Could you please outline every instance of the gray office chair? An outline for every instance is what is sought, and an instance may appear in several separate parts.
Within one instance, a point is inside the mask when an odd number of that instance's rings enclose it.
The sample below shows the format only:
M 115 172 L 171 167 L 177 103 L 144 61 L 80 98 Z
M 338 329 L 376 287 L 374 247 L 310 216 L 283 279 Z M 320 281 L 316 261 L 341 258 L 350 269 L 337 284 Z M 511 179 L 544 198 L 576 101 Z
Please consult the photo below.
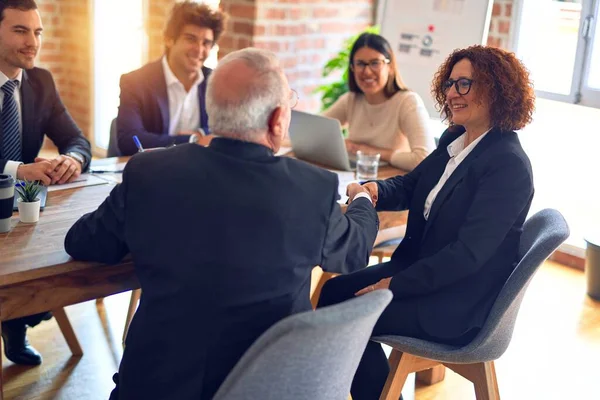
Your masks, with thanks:
M 391 369 L 380 400 L 398 400 L 408 374 L 425 370 L 442 365 L 451 369 L 474 383 L 476 399 L 500 399 L 493 360 L 498 359 L 506 350 L 510 342 L 519 308 L 529 283 L 538 268 L 569 235 L 569 228 L 564 218 L 557 210 L 545 209 L 535 214 L 525 222 L 519 248 L 519 257 L 520 261 L 500 292 L 482 329 L 472 342 L 462 347 L 444 345 L 408 337 L 394 336 L 385 336 L 375 337 L 371 340 L 390 345 L 394 349 L 390 357 L 390 365 Z
M 284 319 L 273 326 L 258 339 L 243 356 L 228 376 L 216 394 L 213 400 L 346 400 L 349 394 L 351 383 L 375 323 L 384 309 L 391 302 L 392 296 L 390 290 L 378 290 L 333 306 L 294 315 Z
M 112 120 L 111 125 L 110 132 L 109 143 L 107 151 L 107 157 L 117 157 L 122 156 L 122 154 L 119 149 L 118 147 L 117 130 L 116 122 L 116 118 Z

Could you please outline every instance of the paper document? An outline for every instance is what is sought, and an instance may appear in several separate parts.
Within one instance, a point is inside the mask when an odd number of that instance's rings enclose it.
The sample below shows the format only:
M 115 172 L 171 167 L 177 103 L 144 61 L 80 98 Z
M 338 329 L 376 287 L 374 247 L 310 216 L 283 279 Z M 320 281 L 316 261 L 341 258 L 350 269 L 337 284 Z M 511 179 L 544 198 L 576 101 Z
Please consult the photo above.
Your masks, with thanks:
M 337 173 L 339 182 L 338 188 L 338 192 L 340 196 L 340 200 L 338 200 L 338 203 L 343 204 L 347 203 L 348 197 L 346 194 L 346 188 L 350 183 L 354 182 L 358 183 L 355 177 L 355 173 L 348 171 L 341 171 L 329 170 L 332 172 Z
M 75 181 L 68 183 L 62 184 L 52 185 L 48 187 L 48 192 L 71 189 L 81 187 L 99 185 L 110 183 L 106 180 L 104 180 L 90 174 L 81 174 Z
M 282 156 L 292 151 L 292 148 L 290 147 L 281 146 L 279 150 L 275 155 L 276 156 Z
M 123 162 L 114 164 L 106 165 L 100 165 L 96 167 L 92 166 L 91 168 L 90 166 L 90 172 L 93 174 L 97 172 L 104 173 L 109 173 L 113 172 L 118 173 L 122 173 L 127 163 L 128 162 Z

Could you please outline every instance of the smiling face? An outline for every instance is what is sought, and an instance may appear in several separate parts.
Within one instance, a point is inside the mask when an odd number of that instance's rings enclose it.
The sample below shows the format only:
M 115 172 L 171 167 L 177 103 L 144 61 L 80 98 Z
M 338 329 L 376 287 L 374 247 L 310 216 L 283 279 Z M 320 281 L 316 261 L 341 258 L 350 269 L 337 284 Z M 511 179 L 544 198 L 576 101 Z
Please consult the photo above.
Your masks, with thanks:
M 4 10 L 4 17 L 0 24 L 0 70 L 11 79 L 15 77 L 20 69 L 30 69 L 34 67 L 34 61 L 41 44 L 42 25 L 40 16 L 37 10 L 31 10 L 25 11 L 8 8 Z
M 185 74 L 194 74 L 202 67 L 212 48 L 214 43 L 214 35 L 212 29 L 191 24 L 184 26 L 179 35 L 176 39 L 166 39 L 166 45 L 168 52 L 168 61 L 174 70 L 180 71 Z
M 467 130 L 472 129 L 483 129 L 487 130 L 490 126 L 490 116 L 488 100 L 481 97 L 481 90 L 478 90 L 477 82 L 474 78 L 474 73 L 472 63 L 466 57 L 455 64 L 450 75 L 449 80 L 454 81 L 458 81 L 460 92 L 465 93 L 467 88 L 465 82 L 460 80 L 462 77 L 473 81 L 471 87 L 467 94 L 460 94 L 453 83 L 446 91 L 446 102 L 452 114 L 451 119 L 454 124 L 464 126 Z
M 368 47 L 363 47 L 356 51 L 352 61 L 353 65 L 352 71 L 357 84 L 365 95 L 371 95 L 383 94 L 390 75 L 390 68 L 388 62 L 383 54 L 375 50 Z

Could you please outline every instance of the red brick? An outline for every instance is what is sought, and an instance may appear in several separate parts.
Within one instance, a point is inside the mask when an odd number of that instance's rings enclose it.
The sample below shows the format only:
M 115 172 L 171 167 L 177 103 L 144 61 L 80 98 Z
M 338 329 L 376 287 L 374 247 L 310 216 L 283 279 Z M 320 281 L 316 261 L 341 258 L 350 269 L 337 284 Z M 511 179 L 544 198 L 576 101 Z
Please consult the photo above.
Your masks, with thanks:
M 256 8 L 254 5 L 242 4 L 231 4 L 228 10 L 231 17 L 235 17 L 249 19 L 255 19 L 256 15 Z
M 286 10 L 284 9 L 273 9 L 271 8 L 266 10 L 264 18 L 266 19 L 275 20 L 284 20 L 286 17 Z
M 252 35 L 254 34 L 254 26 L 252 23 L 242 22 L 234 22 L 233 25 L 233 32 L 237 34 Z
M 512 4 L 505 4 L 504 8 L 505 10 L 504 15 L 507 17 L 512 17 Z
M 313 14 L 312 14 L 314 18 L 324 18 L 335 17 L 339 13 L 338 9 L 334 8 L 322 8 L 318 7 L 320 8 L 314 8 L 313 10 Z
M 492 12 L 492 16 L 500 16 L 502 12 L 501 7 L 502 7 L 501 4 L 495 3 L 493 6 Z
M 508 34 L 510 31 L 510 21 L 499 21 L 498 24 L 498 32 L 502 34 Z

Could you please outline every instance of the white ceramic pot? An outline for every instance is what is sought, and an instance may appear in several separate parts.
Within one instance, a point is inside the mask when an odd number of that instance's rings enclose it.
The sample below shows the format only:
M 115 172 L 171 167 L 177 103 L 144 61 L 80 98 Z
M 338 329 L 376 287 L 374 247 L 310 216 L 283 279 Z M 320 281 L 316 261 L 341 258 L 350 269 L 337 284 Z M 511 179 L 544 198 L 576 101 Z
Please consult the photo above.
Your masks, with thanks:
M 24 202 L 19 198 L 17 202 L 18 206 L 19 214 L 20 221 L 24 223 L 35 223 L 39 221 L 40 207 L 40 201 L 39 197 L 35 202 Z

